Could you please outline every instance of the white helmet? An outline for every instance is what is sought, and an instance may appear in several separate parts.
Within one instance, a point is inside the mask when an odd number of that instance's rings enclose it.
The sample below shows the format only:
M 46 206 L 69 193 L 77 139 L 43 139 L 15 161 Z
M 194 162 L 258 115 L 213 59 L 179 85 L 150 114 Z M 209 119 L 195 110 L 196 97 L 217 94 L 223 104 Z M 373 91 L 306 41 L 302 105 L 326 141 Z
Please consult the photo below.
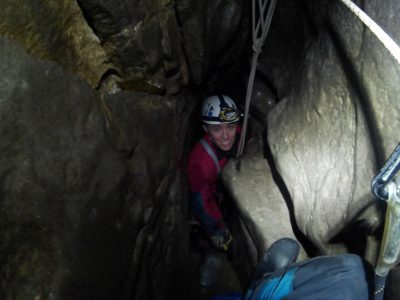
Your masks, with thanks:
M 235 103 L 231 98 L 225 95 L 214 95 L 205 99 L 203 103 L 202 110 L 202 121 L 207 124 L 212 124 L 231 123 L 239 121 L 240 115 Z

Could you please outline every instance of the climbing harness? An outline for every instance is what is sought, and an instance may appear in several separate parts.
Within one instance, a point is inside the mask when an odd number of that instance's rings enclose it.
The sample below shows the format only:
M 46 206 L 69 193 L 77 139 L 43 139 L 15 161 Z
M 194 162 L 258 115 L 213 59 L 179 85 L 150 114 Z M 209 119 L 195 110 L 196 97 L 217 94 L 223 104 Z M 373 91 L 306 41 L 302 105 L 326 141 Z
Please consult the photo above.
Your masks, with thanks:
M 359 18 L 371 31 L 391 54 L 396 60 L 400 65 L 400 48 L 392 38 L 374 21 L 372 19 L 350 0 L 339 0 Z
M 372 179 L 371 187 L 373 194 L 380 200 L 386 201 L 387 205 L 386 212 L 384 231 L 381 243 L 380 251 L 377 264 L 375 268 L 375 292 L 374 299 L 379 300 L 383 299 L 386 278 L 391 268 L 395 266 L 399 256 L 400 248 L 400 178 L 397 174 L 400 169 L 400 143 L 398 145 L 378 174 Z
M 201 146 L 202 145 L 209 155 L 213 160 L 215 164 L 217 169 L 217 173 L 219 174 L 221 170 L 218 159 L 215 153 L 207 142 L 203 137 L 200 141 Z
M 243 128 L 238 147 L 237 155 L 235 161 L 235 165 L 238 170 L 240 167 L 240 162 L 239 160 L 243 152 L 244 147 L 247 128 L 248 119 L 250 103 L 254 81 L 255 74 L 257 66 L 258 58 L 261 52 L 267 36 L 272 18 L 276 3 L 276 0 L 258 0 L 258 11 L 256 8 L 256 0 L 252 0 L 252 32 L 253 50 L 253 54 L 250 73 L 247 87 L 245 105 L 244 119 L 243 124 Z M 256 21 L 258 15 L 258 21 Z M 268 10 L 266 10 L 268 5 Z

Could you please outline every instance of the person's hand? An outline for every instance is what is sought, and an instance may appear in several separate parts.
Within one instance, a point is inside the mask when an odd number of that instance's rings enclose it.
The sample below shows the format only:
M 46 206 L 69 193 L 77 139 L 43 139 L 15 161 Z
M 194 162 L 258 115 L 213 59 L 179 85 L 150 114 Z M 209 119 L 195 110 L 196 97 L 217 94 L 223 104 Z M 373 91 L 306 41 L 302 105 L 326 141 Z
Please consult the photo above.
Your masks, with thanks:
M 224 252 L 228 250 L 230 242 L 231 243 L 233 239 L 233 238 L 230 232 L 227 228 L 226 228 L 221 231 L 210 236 L 211 241 L 213 245 L 217 250 L 224 251 Z

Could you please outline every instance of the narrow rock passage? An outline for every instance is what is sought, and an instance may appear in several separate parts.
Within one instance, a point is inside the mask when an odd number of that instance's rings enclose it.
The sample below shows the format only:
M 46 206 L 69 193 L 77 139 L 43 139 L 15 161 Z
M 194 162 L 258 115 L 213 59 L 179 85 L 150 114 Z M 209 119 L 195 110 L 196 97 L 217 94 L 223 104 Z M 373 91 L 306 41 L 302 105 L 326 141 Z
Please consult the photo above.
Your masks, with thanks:
M 378 254 L 383 210 L 374 207 L 375 200 L 370 191 L 371 180 L 398 143 L 400 123 L 400 66 L 370 31 L 339 1 L 278 1 L 268 37 L 258 64 L 252 106 L 261 108 L 260 119 L 269 125 L 259 140 L 269 142 L 271 159 L 287 190 L 284 199 L 257 144 L 256 152 L 242 161 L 241 175 L 231 168 L 232 193 L 245 216 L 240 221 L 234 213 L 230 217 L 235 220 L 233 254 L 224 260 L 215 287 L 203 290 L 199 285 L 198 270 L 202 255 L 189 250 L 187 220 L 188 211 L 184 187 L 184 145 L 188 127 L 193 127 L 192 113 L 206 94 L 215 91 L 232 94 L 232 98 L 242 104 L 249 68 L 251 13 L 250 1 L 138 0 L 101 1 L 7 0 L 2 2 L 0 33 L 0 238 L 0 299 L 117 300 L 211 299 L 216 295 L 245 290 L 257 260 L 263 249 L 282 236 L 296 237 L 292 220 L 312 246 L 329 254 L 356 251 L 373 264 Z M 400 0 L 353 0 L 400 45 Z M 386 299 L 400 299 L 400 265 L 389 274 Z M 247 235 L 249 227 L 262 237 L 260 243 Z M 289 197 L 292 214 L 287 213 Z
M 216 275 L 217 280 L 213 286 L 209 288 L 202 287 L 200 283 L 199 272 L 200 267 L 203 260 L 203 253 L 199 253 L 198 251 L 192 251 L 190 259 L 191 272 L 191 276 L 190 299 L 197 300 L 204 300 L 213 299 L 213 297 L 224 294 L 237 292 L 238 293 L 242 293 L 243 289 L 240 283 L 237 275 L 231 264 L 227 255 L 221 255 L 222 261 L 220 268 Z
M 191 240 L 189 269 L 190 267 L 190 280 L 191 284 L 190 289 L 190 299 L 199 300 L 206 300 L 229 294 L 244 294 L 253 273 L 255 265 L 253 254 L 251 249 L 252 245 L 248 245 L 248 234 L 243 226 L 244 219 L 234 199 L 225 190 L 224 209 L 224 217 L 233 235 L 233 240 L 227 253 L 222 253 L 212 249 L 207 244 L 200 236 L 192 232 Z M 206 288 L 201 285 L 200 271 L 207 253 L 219 258 L 221 263 L 216 273 L 210 274 L 216 278 L 215 284 L 210 287 Z

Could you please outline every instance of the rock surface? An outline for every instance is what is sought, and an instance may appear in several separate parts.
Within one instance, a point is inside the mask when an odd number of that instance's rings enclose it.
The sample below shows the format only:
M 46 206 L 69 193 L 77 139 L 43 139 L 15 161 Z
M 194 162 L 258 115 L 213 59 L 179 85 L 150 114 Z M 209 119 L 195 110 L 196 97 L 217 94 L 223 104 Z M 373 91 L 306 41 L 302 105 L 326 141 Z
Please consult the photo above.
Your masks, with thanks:
M 285 97 L 270 114 L 268 120 L 269 127 L 268 136 L 277 165 L 290 192 L 293 201 L 297 221 L 302 231 L 317 245 L 322 249 L 329 250 L 327 243 L 358 215 L 364 209 L 375 201 L 370 191 L 371 179 L 399 141 L 394 138 L 399 124 L 399 118 L 383 116 L 397 114 L 400 102 L 392 100 L 398 92 L 398 87 L 393 86 L 393 78 L 399 78 L 399 67 L 388 53 L 364 27 L 340 3 L 330 4 L 325 20 L 313 20 L 318 32 L 314 39 L 311 35 L 307 41 L 308 47 L 298 71 L 298 80 L 293 85 L 291 81 L 278 83 L 286 88 Z M 380 15 L 390 16 L 391 5 L 388 4 Z M 374 16 L 377 11 L 372 7 L 366 7 L 368 13 Z M 372 218 L 372 224 L 379 214 L 375 214 Z
M 143 93 L 123 92 L 107 96 L 103 104 L 108 116 L 107 120 L 114 142 L 126 157 L 129 174 L 126 205 L 127 217 L 134 233 L 129 239 L 133 245 L 131 250 L 132 258 L 129 268 L 129 275 L 125 282 L 124 293 L 124 299 L 156 299 L 185 298 L 189 284 L 189 270 L 187 266 L 189 261 L 188 216 L 184 185 L 182 153 L 187 120 L 185 110 L 190 109 L 184 95 L 165 97 Z
M 352 99 L 354 95 L 342 87 L 348 84 L 339 63 L 335 63 L 335 56 L 326 49 L 325 40 L 321 40 L 321 44 L 316 45 L 309 53 L 310 57 L 305 63 L 305 72 L 294 93 L 281 101 L 270 115 L 269 140 L 279 170 L 287 185 L 294 203 L 296 218 L 301 230 L 317 245 L 321 247 L 342 230 L 344 225 L 349 223 L 361 209 L 374 200 L 370 194 L 369 183 L 373 176 L 372 171 L 374 160 L 364 118 Z
M 170 94 L 179 92 L 188 81 L 188 74 L 183 52 L 180 31 L 176 20 L 173 1 L 142 1 L 130 0 L 108 1 L 91 0 L 89 1 L 79 1 L 84 14 L 98 37 L 104 50 L 107 54 L 108 59 L 113 63 L 113 67 L 118 75 L 118 84 L 124 89 L 139 91 L 148 91 L 161 94 L 165 92 Z
M 53 61 L 60 65 L 67 70 L 85 80 L 93 87 L 97 87 L 101 83 L 101 78 L 111 66 L 105 52 L 101 46 L 98 38 L 88 25 L 76 1 L 68 0 L 54 0 L 42 1 L 38 0 L 26 1 L 18 1 L 4 0 L 0 12 L 0 35 L 20 44 L 32 55 L 44 59 Z
M 213 83 L 224 69 L 231 68 L 238 60 L 245 50 L 249 49 L 248 37 L 249 21 L 246 13 L 249 8 L 246 1 L 241 0 L 223 1 L 219 0 L 210 2 L 191 0 L 177 0 L 177 16 L 182 29 L 183 43 L 192 81 L 197 85 L 215 88 Z
M 188 251 L 181 243 L 188 245 L 185 206 L 182 202 L 183 190 L 179 162 L 182 153 L 185 129 L 181 122 L 185 101 L 142 94 L 125 93 L 111 96 L 104 101 L 84 82 L 51 63 L 33 59 L 17 46 L 5 40 L 0 42 L 2 76 L 0 87 L 0 112 L 2 121 L 0 125 L 2 166 L 0 170 L 1 186 L 0 218 L 1 222 L 1 287 L 2 299 L 89 299 L 118 299 L 135 295 L 142 299 L 163 299 L 172 294 L 182 295 L 187 287 L 180 285 L 175 276 L 184 276 Z M 143 276 L 137 277 L 143 270 L 143 261 L 149 268 Z M 155 293 L 148 285 L 161 286 Z M 162 259 L 157 253 L 163 253 Z
M 97 104 L 97 96 L 87 84 L 51 63 L 32 59 L 19 47 L 3 39 L 0 44 L 1 74 L 0 94 L 1 104 L 1 122 L 0 126 L 2 167 L 1 171 L 1 201 L 0 205 L 1 233 L 1 270 L 3 299 L 57 299 L 80 292 L 83 298 L 93 297 L 92 285 L 104 286 L 111 276 L 122 277 L 113 271 L 115 264 L 110 262 L 112 249 L 121 243 L 121 230 L 119 226 L 122 216 L 121 208 L 124 198 L 122 194 L 126 169 L 119 154 L 114 149 L 107 134 L 103 116 Z M 99 264 L 103 266 L 103 272 L 98 272 Z M 109 293 L 100 287 L 99 292 Z
M 183 171 L 188 121 L 197 100 L 212 92 L 234 92 L 242 83 L 249 65 L 250 4 L 241 0 L 204 2 L 188 0 L 164 1 L 70 1 L 13 1 L 5 0 L 0 11 L 0 140 L 0 240 L 0 299 L 189 299 L 187 209 Z M 241 227 L 252 227 L 240 240 L 233 258 L 241 262 L 242 273 L 250 277 L 260 251 L 282 235 L 293 237 L 293 215 L 297 226 L 320 250 L 330 253 L 355 250 L 336 246 L 344 233 L 350 241 L 357 237 L 370 241 L 379 236 L 380 213 L 370 192 L 370 181 L 398 142 L 400 101 L 398 101 L 400 68 L 378 41 L 339 1 L 297 1 L 283 0 L 278 3 L 268 39 L 257 69 L 263 80 L 255 104 L 268 130 L 266 137 L 270 144 L 274 161 L 289 192 L 289 197 L 280 195 L 283 186 L 276 186 L 261 151 L 249 152 L 242 162 L 242 173 L 236 174 L 232 167 L 227 167 L 233 195 L 242 210 Z M 355 1 L 399 43 L 398 16 L 400 4 L 394 0 Z M 362 240 L 357 250 L 373 263 L 377 253 L 377 245 Z M 263 107 L 263 95 L 269 95 L 263 84 L 267 82 L 277 100 L 275 107 Z M 393 299 L 398 295 L 395 284 L 389 284 L 387 295 Z M 361 219 L 366 224 L 364 232 L 353 231 Z M 395 268 L 389 283 L 397 282 L 399 271 Z
M 254 251 L 253 257 L 261 257 L 269 246 L 277 240 L 283 237 L 287 237 L 297 239 L 293 231 L 292 225 L 287 204 L 273 178 L 270 167 L 266 159 L 262 155 L 262 148 L 258 144 L 258 152 L 256 142 L 247 146 L 247 152 L 251 146 L 254 152 L 250 153 L 248 151 L 240 161 L 240 170 L 237 170 L 234 162 L 232 161 L 224 168 L 223 173 L 224 182 L 228 190 L 234 199 L 244 216 L 246 226 L 243 230 L 249 232 L 250 240 L 246 243 L 253 245 Z M 303 248 L 299 259 L 305 259 L 307 256 Z

